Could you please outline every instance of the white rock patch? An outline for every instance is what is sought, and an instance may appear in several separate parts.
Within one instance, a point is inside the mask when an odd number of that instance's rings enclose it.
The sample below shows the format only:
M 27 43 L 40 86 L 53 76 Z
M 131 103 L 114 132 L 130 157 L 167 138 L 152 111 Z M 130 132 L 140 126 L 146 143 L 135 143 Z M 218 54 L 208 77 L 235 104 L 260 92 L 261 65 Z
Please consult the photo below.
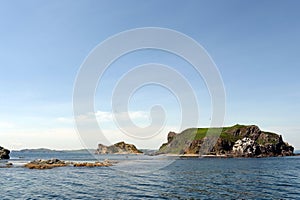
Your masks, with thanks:
M 255 141 L 249 138 L 246 138 L 246 137 L 241 140 L 237 140 L 234 145 L 232 151 L 234 152 L 232 153 L 239 154 L 254 154 L 254 153 L 256 149 L 256 145 L 254 145 Z

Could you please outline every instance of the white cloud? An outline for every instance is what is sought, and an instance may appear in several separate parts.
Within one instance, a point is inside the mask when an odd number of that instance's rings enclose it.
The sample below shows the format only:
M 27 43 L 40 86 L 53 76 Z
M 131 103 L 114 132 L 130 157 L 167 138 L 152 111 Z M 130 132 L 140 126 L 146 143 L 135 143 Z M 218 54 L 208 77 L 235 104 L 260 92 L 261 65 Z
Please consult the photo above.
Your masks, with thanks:
M 113 119 L 113 114 L 109 112 L 99 111 L 98 110 L 95 114 L 97 119 L 98 120 L 102 122 L 112 121 Z
M 148 119 L 149 117 L 147 113 L 142 111 L 138 111 L 134 112 L 129 112 L 129 115 L 131 119 Z
M 127 117 L 127 112 L 112 113 L 112 112 L 97 111 L 95 114 L 97 119 L 98 120 L 102 122 L 111 121 L 113 121 L 113 118 L 126 119 Z M 148 114 L 146 112 L 142 111 L 129 111 L 128 114 L 131 120 L 137 120 L 144 119 L 148 119 Z

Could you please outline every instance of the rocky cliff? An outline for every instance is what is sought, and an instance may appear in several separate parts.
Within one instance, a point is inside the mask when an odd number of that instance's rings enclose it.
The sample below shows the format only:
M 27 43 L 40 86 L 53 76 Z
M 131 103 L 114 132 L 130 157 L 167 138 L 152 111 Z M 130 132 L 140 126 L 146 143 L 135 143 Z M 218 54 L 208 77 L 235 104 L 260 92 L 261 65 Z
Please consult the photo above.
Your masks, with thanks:
M 172 132 L 168 133 L 168 142 L 162 145 L 157 154 L 164 154 L 168 153 L 175 154 L 201 154 L 200 150 L 206 149 L 205 148 L 204 144 L 209 144 L 209 140 L 216 141 L 215 145 L 209 151 L 204 153 L 211 155 L 222 155 L 236 157 L 259 157 L 282 156 L 289 156 L 293 155 L 294 148 L 287 143 L 283 141 L 282 136 L 274 133 L 261 131 L 257 126 L 253 125 L 249 126 L 241 125 L 236 125 L 231 127 L 217 128 L 211 128 L 209 136 L 205 136 L 209 128 L 196 128 L 188 129 L 179 134 Z M 220 136 L 217 135 L 221 132 Z
M 136 145 L 131 144 L 127 144 L 124 142 L 120 142 L 110 146 L 106 146 L 101 144 L 99 144 L 97 149 L 95 153 L 98 154 L 136 154 L 143 153 L 134 146 Z
M 0 146 L 0 159 L 9 159 L 10 158 L 9 153 L 10 155 L 10 151 Z

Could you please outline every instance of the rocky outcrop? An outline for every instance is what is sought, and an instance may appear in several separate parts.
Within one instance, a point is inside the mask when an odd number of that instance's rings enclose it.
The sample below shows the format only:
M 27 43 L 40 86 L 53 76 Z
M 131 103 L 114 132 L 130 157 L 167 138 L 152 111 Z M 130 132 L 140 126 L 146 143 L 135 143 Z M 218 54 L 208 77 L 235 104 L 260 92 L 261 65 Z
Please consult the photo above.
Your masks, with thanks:
M 29 169 L 37 169 L 41 170 L 46 169 L 50 169 L 58 167 L 74 166 L 75 167 L 105 167 L 112 166 L 112 162 L 108 160 L 106 160 L 102 162 L 97 161 L 95 162 L 82 162 L 76 163 L 72 162 L 68 162 L 57 159 L 43 160 L 40 159 L 29 162 L 23 166 Z
M 57 167 L 64 167 L 68 165 L 65 161 L 62 161 L 58 159 L 43 160 L 39 159 L 37 160 L 35 160 L 28 163 L 24 165 L 26 168 L 33 169 L 51 169 Z
M 9 153 L 10 155 L 10 151 L 0 146 L 0 159 L 9 159 L 10 158 Z
M 283 141 L 282 136 L 274 133 L 261 131 L 257 126 L 253 125 L 249 126 L 240 125 L 236 125 L 231 127 L 217 128 L 211 128 L 209 136 L 206 135 L 208 128 L 200 128 L 188 129 L 179 134 L 172 132 L 168 133 L 168 142 L 162 145 L 157 154 L 200 154 L 204 152 L 203 149 L 207 149 L 206 155 L 224 155 L 232 157 L 258 157 L 281 156 L 289 156 L 293 155 L 294 148 L 287 143 Z M 205 147 L 212 142 L 213 144 L 212 148 Z
M 124 142 L 120 142 L 110 146 L 106 146 L 101 144 L 99 144 L 97 149 L 95 153 L 98 154 L 138 154 L 143 153 L 134 146 L 136 145 L 131 144 L 127 144 Z

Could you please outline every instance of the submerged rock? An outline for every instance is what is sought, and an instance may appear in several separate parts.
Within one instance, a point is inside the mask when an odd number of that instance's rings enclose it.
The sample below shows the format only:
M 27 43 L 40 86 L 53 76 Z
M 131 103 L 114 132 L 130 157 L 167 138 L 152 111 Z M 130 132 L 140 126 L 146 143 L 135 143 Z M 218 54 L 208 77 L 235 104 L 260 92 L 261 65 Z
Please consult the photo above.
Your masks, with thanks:
M 0 146 L 0 159 L 9 159 L 10 158 L 9 153 L 10 155 L 10 151 Z

